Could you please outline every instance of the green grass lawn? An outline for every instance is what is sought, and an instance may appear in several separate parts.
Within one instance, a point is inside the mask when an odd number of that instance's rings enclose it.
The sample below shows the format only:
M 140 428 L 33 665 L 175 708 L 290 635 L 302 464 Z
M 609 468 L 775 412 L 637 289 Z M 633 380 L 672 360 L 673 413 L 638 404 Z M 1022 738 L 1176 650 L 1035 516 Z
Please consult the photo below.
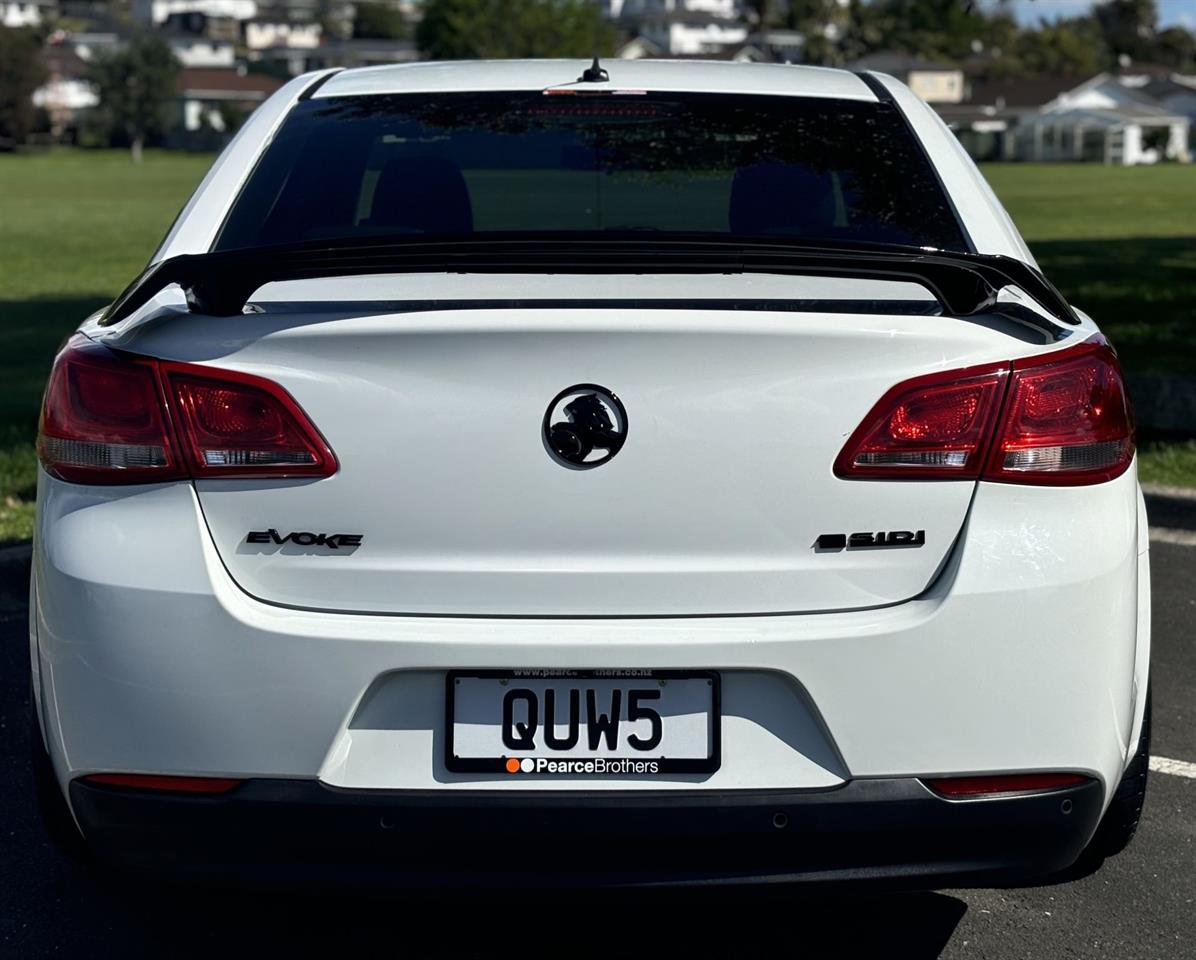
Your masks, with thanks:
M 32 443 L 43 384 L 56 347 L 88 314 L 107 303 L 139 272 L 211 161 L 211 157 L 150 152 L 141 166 L 134 166 L 125 152 L 63 152 L 34 155 L 0 155 L 0 544 L 29 538 L 31 528 L 35 475 Z
M 149 152 L 142 166 L 133 166 L 125 152 L 66 152 L 0 157 L 0 540 L 0 544 L 29 538 L 35 472 L 32 443 L 42 385 L 56 346 L 85 316 L 108 301 L 138 273 L 210 162 L 212 157 Z M 1196 192 L 1196 167 L 1121 169 L 1076 165 L 989 165 L 984 171 L 1023 231 L 1048 274 L 1077 305 L 1091 313 L 1114 340 L 1129 369 L 1196 372 Z M 1146 445 L 1141 466 L 1145 480 L 1196 485 L 1196 444 Z
M 1196 166 L 1165 165 L 1157 167 L 1119 168 L 1077 164 L 1053 165 L 990 164 L 983 170 L 1032 248 L 1045 273 L 1076 306 L 1090 314 L 1112 340 L 1130 371 L 1156 370 L 1196 375 L 1196 300 Z

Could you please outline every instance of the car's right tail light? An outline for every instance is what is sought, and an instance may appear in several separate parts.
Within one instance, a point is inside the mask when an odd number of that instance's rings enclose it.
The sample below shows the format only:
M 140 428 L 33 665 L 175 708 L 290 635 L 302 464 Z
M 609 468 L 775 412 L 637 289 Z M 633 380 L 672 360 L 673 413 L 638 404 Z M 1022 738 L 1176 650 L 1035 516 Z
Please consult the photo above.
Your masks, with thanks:
M 1061 352 L 1056 357 L 1016 361 L 997 435 L 983 478 L 1008 482 L 1051 484 L 1089 484 L 1112 479 L 1125 471 L 1134 457 L 1134 426 L 1124 380 L 1115 352 L 1102 337 Z
M 39 459 L 48 473 L 66 481 L 93 484 L 153 483 L 188 478 L 275 478 L 331 476 L 339 468 L 334 453 L 302 409 L 280 385 L 264 378 L 235 371 L 122 354 L 79 335 L 71 339 L 55 359 L 45 394 L 38 438 Z
M 1067 485 L 1092 484 L 1112 479 L 1126 470 L 1134 457 L 1133 418 L 1118 359 L 1106 339 L 1097 336 L 1073 348 L 996 366 L 941 372 L 903 382 L 887 392 L 863 420 L 835 461 L 835 475 L 847 479 L 981 479 L 1011 483 Z

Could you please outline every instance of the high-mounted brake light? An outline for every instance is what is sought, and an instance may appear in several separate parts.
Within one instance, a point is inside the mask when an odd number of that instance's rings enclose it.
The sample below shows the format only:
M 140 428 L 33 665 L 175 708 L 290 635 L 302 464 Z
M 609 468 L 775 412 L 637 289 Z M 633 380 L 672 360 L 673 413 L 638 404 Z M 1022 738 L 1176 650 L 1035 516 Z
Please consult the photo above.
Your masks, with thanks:
M 56 357 L 45 396 L 38 440 L 39 457 L 47 472 L 67 481 L 96 484 L 150 483 L 185 478 L 322 477 L 337 472 L 336 456 L 294 399 L 278 384 L 252 375 L 206 367 L 123 355 L 78 335 Z
M 1071 349 L 993 367 L 942 372 L 906 381 L 889 390 L 868 414 L 836 458 L 835 475 L 845 478 L 973 479 L 1030 484 L 1079 485 L 1110 480 L 1127 470 L 1135 452 L 1132 414 L 1116 354 L 1103 337 L 1095 337 Z

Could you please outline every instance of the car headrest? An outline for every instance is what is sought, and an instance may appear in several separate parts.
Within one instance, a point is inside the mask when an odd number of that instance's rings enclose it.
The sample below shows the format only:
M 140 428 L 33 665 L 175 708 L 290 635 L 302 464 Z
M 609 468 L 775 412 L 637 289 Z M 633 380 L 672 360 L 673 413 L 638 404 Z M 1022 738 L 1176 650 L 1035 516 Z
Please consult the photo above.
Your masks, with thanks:
M 373 228 L 392 228 L 399 232 L 414 231 L 435 235 L 457 235 L 473 233 L 472 210 L 467 186 L 458 165 L 445 158 L 416 156 L 391 158 L 381 170 L 374 192 L 370 215 L 364 223 Z
M 824 236 L 835 228 L 836 205 L 833 181 L 830 173 L 814 171 L 803 165 L 767 162 L 744 167 L 736 171 L 732 184 L 729 208 L 729 225 L 732 233 L 749 235 L 786 234 Z

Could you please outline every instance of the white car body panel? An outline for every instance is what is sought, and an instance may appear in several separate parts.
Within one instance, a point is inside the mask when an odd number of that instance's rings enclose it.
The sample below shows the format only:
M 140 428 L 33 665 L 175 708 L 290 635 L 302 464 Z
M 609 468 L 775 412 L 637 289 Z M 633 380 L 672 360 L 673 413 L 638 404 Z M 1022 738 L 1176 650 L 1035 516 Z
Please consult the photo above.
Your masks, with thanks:
M 644 785 L 635 779 L 572 780 L 448 774 L 435 749 L 444 702 L 429 692 L 427 673 L 456 668 L 713 668 L 745 678 L 730 687 L 723 768 L 699 782 L 705 788 L 816 787 L 843 777 L 960 774 L 997 770 L 1079 770 L 1115 785 L 1125 762 L 1140 705 L 1133 688 L 1138 589 L 1136 480 L 1133 471 L 1076 499 L 1072 491 L 980 484 L 968 521 L 968 534 L 931 590 L 918 599 L 878 610 L 792 616 L 629 619 L 429 618 L 334 614 L 283 608 L 254 600 L 232 583 L 207 533 L 195 494 L 186 484 L 111 489 L 102 495 L 42 476 L 36 575 L 38 629 L 49 730 L 63 781 L 94 771 L 131 769 L 189 774 L 320 778 L 340 786 L 459 790 L 614 789 Z M 404 707 L 382 708 L 370 728 L 355 723 L 369 690 L 400 675 L 412 694 Z M 693 789 L 693 777 L 651 780 L 654 789 Z

